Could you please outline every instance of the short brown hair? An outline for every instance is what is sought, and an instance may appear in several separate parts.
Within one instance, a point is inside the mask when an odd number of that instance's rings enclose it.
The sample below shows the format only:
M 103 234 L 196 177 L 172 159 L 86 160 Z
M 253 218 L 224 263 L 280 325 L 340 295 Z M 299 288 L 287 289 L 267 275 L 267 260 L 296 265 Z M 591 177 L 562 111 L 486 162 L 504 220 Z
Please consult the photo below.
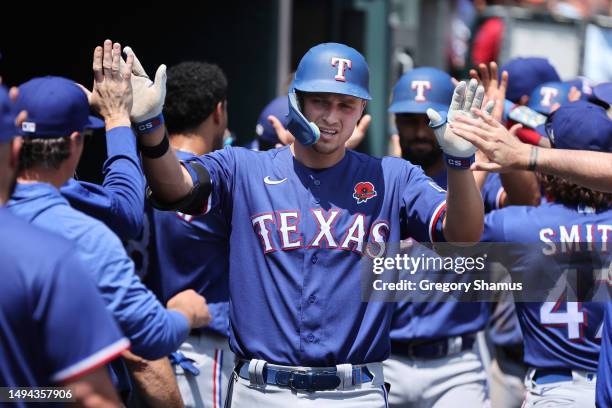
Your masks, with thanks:
M 34 138 L 24 137 L 19 157 L 19 170 L 26 170 L 36 166 L 42 166 L 48 168 L 58 169 L 62 162 L 70 156 L 71 150 L 70 136 L 66 136 L 55 138 Z

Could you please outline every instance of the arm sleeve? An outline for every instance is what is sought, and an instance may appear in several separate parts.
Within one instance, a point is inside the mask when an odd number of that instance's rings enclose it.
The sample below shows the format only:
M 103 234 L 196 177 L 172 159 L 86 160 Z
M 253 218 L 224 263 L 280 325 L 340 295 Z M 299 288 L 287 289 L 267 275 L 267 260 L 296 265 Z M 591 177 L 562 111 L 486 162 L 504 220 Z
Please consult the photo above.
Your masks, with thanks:
M 61 189 L 61 193 L 68 199 L 72 207 L 102 221 L 123 240 L 133 239 L 140 233 L 143 221 L 145 192 L 145 181 L 138 157 L 135 138 L 130 127 L 116 127 L 107 132 L 106 136 L 108 157 L 103 166 L 104 181 L 102 186 L 86 182 L 76 181 L 72 179 Z
M 103 365 L 117 357 L 120 353 L 129 348 L 129 341 L 124 336 L 106 308 L 102 299 L 84 265 L 72 253 L 68 253 L 44 275 L 35 304 L 34 317 L 40 326 L 42 335 L 40 339 L 43 343 L 45 354 L 49 360 L 50 380 L 54 382 L 67 382 L 77 378 Z
M 90 247 L 86 255 L 86 264 L 96 268 L 98 287 L 107 305 L 124 334 L 128 337 L 132 344 L 132 351 L 143 358 L 152 360 L 160 358 L 176 350 L 187 337 L 189 330 L 189 325 L 186 317 L 179 312 L 168 310 L 160 303 L 151 291 L 147 289 L 134 272 L 134 265 L 127 255 L 120 241 L 109 231 L 99 224 L 98 229 L 90 228 L 88 235 Z
M 482 242 L 506 242 L 504 231 L 504 219 L 502 211 L 493 211 L 485 215 L 484 224 L 484 230 L 481 239 Z
M 446 191 L 437 185 L 433 180 L 426 176 L 420 167 L 412 166 L 407 170 L 407 176 L 403 178 L 402 194 L 401 199 L 402 203 L 402 229 L 404 232 L 402 238 L 411 237 L 419 242 L 429 242 L 444 241 L 442 229 L 442 222 L 444 217 L 446 206 Z

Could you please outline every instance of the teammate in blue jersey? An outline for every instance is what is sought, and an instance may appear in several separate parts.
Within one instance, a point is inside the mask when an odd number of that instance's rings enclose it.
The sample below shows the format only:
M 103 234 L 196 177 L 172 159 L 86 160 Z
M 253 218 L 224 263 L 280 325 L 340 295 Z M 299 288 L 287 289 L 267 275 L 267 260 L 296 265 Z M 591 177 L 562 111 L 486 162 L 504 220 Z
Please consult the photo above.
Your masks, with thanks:
M 458 144 L 439 113 L 429 112 L 443 140 L 442 148 L 446 156 L 450 194 L 446 194 L 417 167 L 397 158 L 377 159 L 346 149 L 345 145 L 370 98 L 368 90 L 369 74 L 367 64 L 359 52 L 342 44 L 329 43 L 312 47 L 300 61 L 289 97 L 291 119 L 288 128 L 297 141 L 289 146 L 264 152 L 229 147 L 180 164 L 164 136 L 164 128 L 143 124 L 142 129 L 153 127 L 154 131 L 141 136 L 143 166 L 156 204 L 194 214 L 218 210 L 231 220 L 229 277 L 230 305 L 230 343 L 239 360 L 229 396 L 233 407 L 285 407 L 296 403 L 302 406 L 358 406 L 383 407 L 387 404 L 381 363 L 389 354 L 389 333 L 393 304 L 381 302 L 362 302 L 360 295 L 360 261 L 373 242 L 399 242 L 401 230 L 421 241 L 436 240 L 473 242 L 481 237 L 482 200 L 468 167 L 475 151 L 470 144 Z M 458 84 L 448 117 L 467 114 L 470 106 L 481 107 L 484 90 L 474 82 Z
M 557 301 L 517 303 L 516 307 L 524 339 L 524 361 L 530 368 L 525 382 L 528 392 L 524 406 L 528 407 L 549 404 L 569 404 L 573 406 L 594 406 L 597 363 L 600 350 L 605 303 L 590 301 L 579 302 L 565 301 L 561 292 Z M 609 265 L 610 259 L 598 259 L 609 252 L 605 249 L 612 226 L 612 196 L 576 186 L 565 180 L 554 176 L 547 176 L 542 178 L 545 192 L 553 201 L 536 207 L 512 207 L 487 214 L 483 239 L 490 242 L 545 243 L 572 242 L 592 243 L 599 250 L 586 256 L 575 253 L 576 262 L 582 261 L 586 264 L 572 264 L 571 268 L 579 268 L 592 277 L 596 269 Z M 560 108 L 551 116 L 550 127 L 551 140 L 555 148 L 564 149 L 609 151 L 612 146 L 612 125 L 603 108 L 584 102 L 576 102 Z M 556 267 L 552 260 L 561 258 L 559 268 L 566 260 L 562 254 L 555 254 L 557 258 L 547 259 L 541 263 L 533 261 L 533 250 L 524 249 L 518 253 L 511 271 L 547 276 L 547 272 Z M 486 121 L 482 124 L 469 123 L 457 124 L 455 128 L 458 133 L 478 134 L 481 127 L 497 126 Z M 542 246 L 536 246 L 536 251 L 543 251 Z
M 81 256 L 87 263 L 109 308 L 125 333 L 130 338 L 135 354 L 150 359 L 162 357 L 174 350 L 186 337 L 189 329 L 206 323 L 208 318 L 204 300 L 193 291 L 185 291 L 169 301 L 167 311 L 135 276 L 133 266 L 117 237 L 102 223 L 71 208 L 57 190 L 74 173 L 82 148 L 82 130 L 91 124 L 88 114 L 89 108 L 86 96 L 74 83 L 57 76 L 33 79 L 20 87 L 17 105 L 28 112 L 28 119 L 22 125 L 22 132 L 25 136 L 21 157 L 20 181 L 9 205 L 12 211 L 34 224 L 56 232 L 76 242 Z M 96 73 L 96 89 L 94 93 L 94 103 L 106 119 L 107 130 L 124 126 L 129 133 L 128 103 L 131 99 L 130 89 L 124 83 L 130 79 L 114 71 L 114 65 L 108 67 L 109 73 L 101 73 L 111 55 L 111 42 L 106 42 L 104 52 L 100 46 L 95 53 L 94 64 L 99 65 L 100 71 Z
M 147 268 L 144 282 L 164 302 L 179 292 L 191 288 L 206 298 L 212 321 L 205 327 L 192 331 L 173 358 L 179 388 L 186 407 L 222 407 L 234 363 L 234 357 L 228 345 L 229 327 L 229 295 L 228 291 L 229 239 L 230 224 L 219 210 L 198 216 L 157 210 L 148 205 L 147 217 L 149 224 L 149 241 L 138 244 L 146 248 L 143 254 Z M 197 62 L 184 62 L 168 69 L 167 90 L 163 113 L 171 144 L 180 160 L 187 160 L 223 148 L 223 136 L 227 126 L 227 80 L 221 69 L 215 65 Z M 135 249 L 137 244 L 130 243 L 130 248 Z
M 56 236 L 34 228 L 11 214 L 3 207 L 15 184 L 20 143 L 12 138 L 17 134 L 14 111 L 5 88 L 0 86 L 0 224 L 0 258 L 2 262 L 2 284 L 0 288 L 0 384 L 4 387 L 24 387 L 67 386 L 76 402 L 87 407 L 93 401 L 119 407 L 119 401 L 104 365 L 129 347 L 129 343 L 105 308 L 101 298 L 86 270 L 86 266 L 75 256 L 75 249 L 72 244 Z M 17 407 L 27 406 L 15 399 Z M 83 319 L 74 319 L 79 314 Z
M 450 402 L 468 406 L 482 406 L 488 398 L 486 387 L 486 373 L 477 351 L 476 334 L 485 327 L 488 319 L 488 307 L 485 303 L 431 302 L 398 302 L 394 313 L 391 329 L 391 356 L 384 364 L 385 375 L 391 386 L 389 401 L 390 407 L 429 407 L 444 406 Z M 392 99 L 389 111 L 394 113 L 401 147 L 402 157 L 414 164 L 421 165 L 426 174 L 433 178 L 441 188 L 447 189 L 447 173 L 443 158 L 443 153 L 437 141 L 434 132 L 428 125 L 427 109 L 446 112 L 451 102 L 454 87 L 450 75 L 436 68 L 420 67 L 405 73 L 394 86 Z M 498 200 L 493 197 L 492 204 L 485 203 L 485 208 L 498 205 Z M 487 188 L 483 188 L 483 195 L 492 197 Z M 450 348 L 449 344 L 459 344 L 460 347 Z

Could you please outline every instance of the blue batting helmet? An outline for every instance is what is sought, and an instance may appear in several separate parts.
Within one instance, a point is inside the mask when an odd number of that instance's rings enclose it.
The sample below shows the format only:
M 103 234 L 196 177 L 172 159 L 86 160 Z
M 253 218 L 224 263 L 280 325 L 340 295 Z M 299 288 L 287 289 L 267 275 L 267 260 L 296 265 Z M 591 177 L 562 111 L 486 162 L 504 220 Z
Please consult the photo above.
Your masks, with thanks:
M 546 82 L 536 87 L 531 94 L 528 103 L 528 107 L 542 114 L 549 115 L 552 111 L 553 105 L 557 104 L 564 105 L 570 102 L 569 101 L 568 96 L 572 85 L 562 82 Z
M 398 81 L 393 89 L 393 95 L 391 104 L 389 108 L 389 112 L 396 113 L 418 113 L 425 114 L 429 107 L 437 111 L 446 112 L 449 108 L 454 90 L 454 86 L 451 77 L 445 72 L 439 69 L 430 67 L 421 67 L 412 70 L 404 74 Z
M 303 57 L 299 64 L 288 95 L 289 103 L 289 122 L 287 128 L 295 137 L 300 142 L 305 145 L 311 145 L 317 142 L 320 135 L 319 130 L 315 124 L 308 121 L 301 113 L 296 91 L 307 92 L 321 92 L 343 94 L 367 100 L 371 99 L 369 92 L 369 69 L 364 57 L 355 49 L 339 43 L 324 43 L 311 48 Z

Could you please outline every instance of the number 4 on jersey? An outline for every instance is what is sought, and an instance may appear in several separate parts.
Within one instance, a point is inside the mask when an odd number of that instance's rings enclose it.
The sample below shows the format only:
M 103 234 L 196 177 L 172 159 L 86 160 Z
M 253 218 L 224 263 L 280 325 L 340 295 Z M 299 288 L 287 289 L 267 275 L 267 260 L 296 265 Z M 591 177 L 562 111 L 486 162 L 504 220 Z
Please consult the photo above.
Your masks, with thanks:
M 579 339 L 582 337 L 582 326 L 585 322 L 585 315 L 582 310 L 582 306 L 580 302 L 565 302 L 566 306 L 566 311 L 558 311 L 562 302 L 562 297 L 556 302 L 544 302 L 540 309 L 540 320 L 543 325 L 560 326 L 567 325 L 568 336 L 570 340 Z

